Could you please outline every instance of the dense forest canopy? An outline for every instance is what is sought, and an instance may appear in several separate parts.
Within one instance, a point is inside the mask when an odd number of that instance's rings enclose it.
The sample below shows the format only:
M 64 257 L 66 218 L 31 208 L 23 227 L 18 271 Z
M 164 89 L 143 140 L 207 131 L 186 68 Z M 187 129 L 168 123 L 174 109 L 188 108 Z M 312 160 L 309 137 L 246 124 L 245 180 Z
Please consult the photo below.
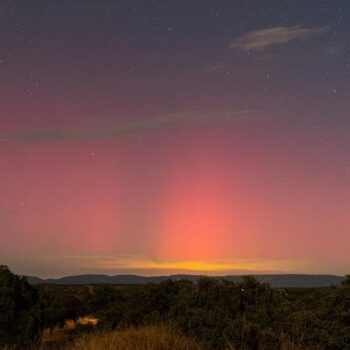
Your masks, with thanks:
M 312 289 L 273 289 L 267 284 L 260 283 L 251 277 L 244 277 L 241 282 L 232 282 L 203 277 L 197 284 L 186 280 L 161 282 L 160 284 L 134 285 L 59 286 L 47 285 L 32 287 L 25 280 L 14 275 L 5 267 L 1 267 L 0 280 L 0 344 L 20 347 L 30 342 L 34 343 L 39 341 L 41 333 L 44 329 L 64 325 L 65 321 L 70 319 L 75 320 L 84 315 L 93 315 L 100 321 L 96 327 L 99 330 L 123 329 L 128 327 L 155 324 L 168 324 L 185 334 L 200 341 L 206 349 L 222 349 L 229 343 L 244 349 L 281 349 L 282 344 L 293 344 L 299 349 L 318 349 L 341 350 L 350 349 L 350 277 L 346 279 L 341 286 Z M 84 332 L 92 328 L 82 326 L 80 330 Z

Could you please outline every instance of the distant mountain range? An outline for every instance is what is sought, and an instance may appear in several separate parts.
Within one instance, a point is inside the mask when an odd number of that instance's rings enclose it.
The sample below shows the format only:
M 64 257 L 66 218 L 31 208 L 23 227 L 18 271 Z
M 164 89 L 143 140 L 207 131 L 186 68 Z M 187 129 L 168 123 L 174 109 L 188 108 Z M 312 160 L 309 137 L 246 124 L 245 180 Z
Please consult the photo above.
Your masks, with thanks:
M 195 282 L 200 278 L 205 276 L 197 275 L 181 275 L 159 276 L 147 277 L 135 275 L 118 275 L 114 276 L 90 274 L 86 275 L 69 276 L 56 279 L 43 279 L 31 276 L 27 276 L 28 282 L 35 285 L 40 284 L 74 285 L 97 284 L 135 284 L 158 283 L 167 279 L 174 280 L 186 279 Z M 313 275 L 291 274 L 277 274 L 275 275 L 253 275 L 257 280 L 264 283 L 268 283 L 275 288 L 307 288 L 326 287 L 334 285 L 339 285 L 345 278 L 344 276 L 328 275 Z M 232 275 L 227 276 L 215 276 L 214 278 L 237 282 L 242 278 L 242 276 Z

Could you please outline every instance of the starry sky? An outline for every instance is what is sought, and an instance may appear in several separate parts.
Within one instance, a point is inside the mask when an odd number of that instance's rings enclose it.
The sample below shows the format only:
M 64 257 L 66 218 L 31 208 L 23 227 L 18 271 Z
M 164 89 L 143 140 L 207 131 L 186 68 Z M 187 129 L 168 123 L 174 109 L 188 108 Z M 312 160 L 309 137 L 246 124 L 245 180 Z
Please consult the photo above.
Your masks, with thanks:
M 9 265 L 15 273 L 53 277 L 81 273 L 136 274 L 151 275 L 182 273 L 230 274 L 237 273 L 321 273 L 344 274 L 350 272 L 350 118 L 350 2 L 346 0 L 123 0 L 0 0 L 0 263 Z

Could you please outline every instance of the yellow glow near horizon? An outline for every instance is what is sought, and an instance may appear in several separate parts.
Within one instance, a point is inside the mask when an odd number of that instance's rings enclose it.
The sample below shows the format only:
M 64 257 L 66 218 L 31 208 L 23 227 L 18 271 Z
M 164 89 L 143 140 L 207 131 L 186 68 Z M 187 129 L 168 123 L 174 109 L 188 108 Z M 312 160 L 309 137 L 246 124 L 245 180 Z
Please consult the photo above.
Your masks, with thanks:
M 202 261 L 135 261 L 128 261 L 128 268 L 135 269 L 148 269 L 171 270 L 205 271 L 221 271 L 244 270 L 264 270 L 278 267 L 279 264 L 281 268 L 281 262 L 272 264 L 271 262 L 261 261 L 232 261 L 228 262 Z M 105 264 L 110 266 L 113 265 L 113 261 L 105 262 Z
M 48 269 L 53 269 L 58 263 L 62 263 L 62 270 L 58 273 L 42 273 L 37 276 L 47 278 L 57 278 L 69 275 L 92 274 L 123 275 L 132 274 L 144 276 L 161 276 L 181 274 L 206 275 L 211 276 L 236 275 L 273 274 L 332 274 L 343 275 L 347 274 L 349 270 L 347 264 L 335 263 L 332 264 L 325 261 L 316 260 L 250 259 L 230 259 L 196 260 L 184 260 L 156 259 L 143 256 L 107 255 L 68 255 L 64 256 L 37 257 L 38 261 Z M 22 260 L 22 264 L 26 264 L 26 260 Z
M 214 260 L 204 261 L 192 260 L 188 261 L 160 260 L 155 260 L 136 257 L 96 257 L 87 262 L 86 267 L 94 267 L 102 270 L 111 271 L 133 271 L 147 274 L 167 272 L 168 273 L 197 273 L 215 274 L 224 273 L 275 273 L 291 273 L 312 272 L 317 265 L 318 269 L 321 265 L 317 262 L 303 261 L 258 259 L 252 260 L 246 260 L 242 259 L 232 260 Z

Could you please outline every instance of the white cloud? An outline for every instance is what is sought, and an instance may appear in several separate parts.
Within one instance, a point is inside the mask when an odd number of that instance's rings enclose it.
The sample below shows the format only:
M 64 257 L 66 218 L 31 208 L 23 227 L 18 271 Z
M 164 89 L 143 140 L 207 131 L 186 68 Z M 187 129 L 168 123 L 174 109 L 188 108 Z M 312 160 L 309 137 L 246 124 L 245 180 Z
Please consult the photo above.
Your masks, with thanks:
M 330 27 L 324 27 L 306 28 L 301 25 L 287 27 L 285 26 L 276 27 L 254 31 L 252 31 L 245 33 L 232 42 L 229 46 L 232 49 L 239 51 L 261 51 L 271 46 L 290 42 L 290 41 L 298 39 L 304 39 L 320 33 L 326 32 Z

